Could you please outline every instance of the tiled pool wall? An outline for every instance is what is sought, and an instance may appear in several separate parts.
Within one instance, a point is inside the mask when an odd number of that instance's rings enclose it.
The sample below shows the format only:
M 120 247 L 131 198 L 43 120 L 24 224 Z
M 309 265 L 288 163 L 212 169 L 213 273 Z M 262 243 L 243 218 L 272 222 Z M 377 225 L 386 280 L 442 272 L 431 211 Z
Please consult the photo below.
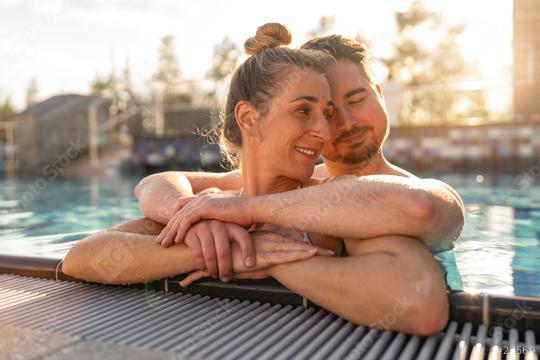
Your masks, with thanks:
M 391 129 L 389 137 L 383 148 L 385 154 L 388 159 L 403 167 L 418 170 L 428 169 L 432 171 L 457 172 L 469 172 L 479 170 L 494 172 L 519 172 L 525 170 L 536 171 L 540 177 L 540 122 L 533 123 L 517 123 L 494 125 L 468 126 L 395 127 Z

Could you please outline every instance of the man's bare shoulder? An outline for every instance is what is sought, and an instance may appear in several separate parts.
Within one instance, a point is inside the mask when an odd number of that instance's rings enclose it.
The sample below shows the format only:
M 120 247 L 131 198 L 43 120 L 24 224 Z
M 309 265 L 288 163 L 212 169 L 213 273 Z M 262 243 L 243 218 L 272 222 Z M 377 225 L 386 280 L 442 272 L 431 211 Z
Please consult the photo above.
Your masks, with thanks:
M 382 176 L 387 175 L 404 177 L 409 178 L 418 179 L 417 176 L 397 166 L 390 163 L 387 163 L 385 167 L 381 171 L 377 172 L 363 174 L 358 176 L 353 174 L 337 176 L 332 176 L 329 172 L 325 164 L 324 163 L 316 166 L 314 170 L 312 178 L 311 178 L 303 183 L 302 187 L 306 187 L 324 184 L 329 182 L 342 180 L 352 178 L 354 175 L 360 178 L 365 177 Z
M 302 183 L 302 188 L 313 186 L 326 184 L 332 182 L 342 181 L 346 180 L 357 179 L 358 177 L 354 175 L 341 175 L 339 176 L 328 177 L 322 178 L 311 178 L 307 180 Z
M 421 178 L 407 171 L 392 164 L 389 164 L 391 168 L 391 174 L 390 172 L 386 175 L 397 175 L 407 177 L 413 179 L 417 179 L 422 181 L 423 183 L 432 185 L 433 186 L 440 186 L 444 188 L 450 192 L 462 203 L 461 199 L 459 195 L 456 190 L 455 190 L 449 185 L 440 180 L 436 179 L 428 178 Z
M 418 177 L 410 172 L 395 165 L 394 164 L 388 163 L 388 165 L 383 173 L 379 174 L 382 175 L 390 175 L 406 177 L 411 178 L 418 178 Z M 378 174 L 372 174 L 375 175 L 380 175 Z

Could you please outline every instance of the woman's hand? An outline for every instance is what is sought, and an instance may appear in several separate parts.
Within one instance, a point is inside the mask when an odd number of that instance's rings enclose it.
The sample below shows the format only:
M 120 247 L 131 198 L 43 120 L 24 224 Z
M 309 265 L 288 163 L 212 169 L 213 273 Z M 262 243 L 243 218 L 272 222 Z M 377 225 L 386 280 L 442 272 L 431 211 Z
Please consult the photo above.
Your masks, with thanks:
M 252 267 L 256 261 L 256 253 L 255 246 L 251 237 L 247 230 L 237 224 L 229 223 L 213 220 L 203 220 L 193 225 L 188 231 L 184 241 L 191 251 L 199 268 L 214 277 L 219 274 L 222 281 L 228 281 L 232 278 L 233 268 L 233 263 L 231 246 L 233 242 L 239 245 L 243 261 L 246 267 Z
M 270 276 L 268 272 L 272 266 L 279 264 L 307 259 L 317 254 L 326 256 L 330 256 L 334 254 L 331 250 L 325 249 L 293 240 L 275 233 L 264 231 L 257 231 L 250 234 L 253 238 L 257 255 L 257 259 L 256 264 L 252 267 L 245 266 L 239 246 L 234 242 L 231 247 L 234 278 L 243 278 L 258 279 Z M 188 275 L 185 279 L 180 282 L 180 285 L 185 286 L 203 277 L 210 276 L 208 272 L 200 270 Z
M 188 230 L 197 222 L 201 220 L 219 220 L 223 222 L 234 223 L 249 229 L 253 224 L 253 219 L 247 198 L 243 197 L 232 196 L 227 193 L 209 193 L 201 196 L 193 197 L 186 197 L 178 200 L 176 205 L 177 211 L 157 238 L 156 242 L 166 247 L 176 243 L 183 243 Z
M 270 277 L 270 268 L 265 269 L 257 270 L 246 272 L 240 273 L 236 273 L 232 276 L 236 279 L 262 279 Z M 205 277 L 210 277 L 210 274 L 207 272 L 202 270 L 198 270 L 189 274 L 182 280 L 179 283 L 180 286 L 185 287 L 189 286 L 192 283 L 196 281 Z

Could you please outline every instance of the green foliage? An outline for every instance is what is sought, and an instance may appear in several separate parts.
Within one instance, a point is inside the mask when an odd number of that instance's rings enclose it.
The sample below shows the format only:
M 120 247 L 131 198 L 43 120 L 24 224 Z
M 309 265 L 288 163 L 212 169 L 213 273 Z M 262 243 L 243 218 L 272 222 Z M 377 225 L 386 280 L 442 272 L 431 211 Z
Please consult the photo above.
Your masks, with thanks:
M 225 38 L 219 43 L 214 46 L 213 59 L 212 65 L 208 71 L 206 77 L 219 84 L 223 82 L 233 73 L 241 53 L 239 47 L 226 35 Z
M 122 77 L 120 81 L 119 88 L 120 109 L 128 108 L 132 106 L 140 106 L 140 95 L 136 92 L 132 82 L 131 71 L 128 60 L 126 63 L 122 73 Z
M 118 82 L 116 74 L 112 70 L 109 74 L 104 77 L 96 73 L 94 80 L 92 81 L 90 86 L 91 94 L 97 96 L 101 96 L 113 99 L 117 96 L 118 90 Z
M 26 106 L 28 107 L 35 103 L 37 100 L 38 94 L 38 90 L 37 83 L 35 79 L 36 78 L 32 78 L 27 88 L 26 95 Z
M 238 62 L 241 52 L 240 48 L 226 35 L 223 40 L 214 46 L 212 61 L 212 64 L 206 74 L 206 78 L 213 82 L 213 87 L 212 91 L 208 92 L 205 99 L 210 105 L 214 105 L 224 94 L 225 90 L 225 86 L 228 82 L 234 71 Z
M 317 25 L 313 30 L 309 31 L 307 35 L 308 39 L 309 39 L 320 36 L 328 35 L 329 33 L 332 29 L 335 23 L 335 18 L 332 16 L 322 16 L 319 20 Z
M 174 48 L 174 36 L 169 35 L 162 38 L 158 53 L 158 65 L 152 77 L 152 82 L 157 91 L 163 92 L 163 100 L 165 104 L 186 103 L 191 103 L 193 99 L 193 95 L 186 89 L 181 88 L 183 84 L 182 79 L 181 72 L 178 64 L 178 60 Z
M 468 69 L 468 65 L 459 50 L 458 43 L 458 38 L 465 29 L 464 25 L 458 25 L 446 28 L 441 25 L 440 14 L 428 11 L 420 0 L 415 0 L 405 12 L 397 12 L 395 16 L 398 32 L 393 48 L 393 56 L 382 60 L 392 77 L 403 84 L 406 90 L 401 114 L 402 124 L 444 124 L 455 122 L 459 117 L 470 116 L 467 109 L 463 110 L 457 105 L 471 104 L 470 111 L 476 113 L 488 113 L 485 109 L 485 97 L 468 92 L 458 92 L 450 85 L 462 80 Z M 430 45 L 420 41 L 421 35 L 435 39 L 435 43 Z
M 411 5 L 407 11 L 403 12 L 396 12 L 395 17 L 396 22 L 398 27 L 398 32 L 402 33 L 408 30 L 408 29 L 412 29 L 427 22 L 432 22 L 437 23 L 439 19 L 438 15 L 435 13 L 427 11 L 424 6 L 422 2 L 415 0 Z
M 8 121 L 13 120 L 16 114 L 16 110 L 12 104 L 10 96 L 5 96 L 0 102 L 0 121 Z
M 16 111 L 12 104 L 10 96 L 5 96 L 4 99 L 0 98 L 0 122 L 9 121 L 14 120 L 15 114 L 16 116 Z M 5 140 L 6 136 L 5 130 L 1 129 L 0 130 L 0 140 Z
M 139 96 L 134 89 L 131 78 L 131 72 L 128 61 L 126 64 L 121 74 L 118 76 L 113 68 L 109 73 L 109 74 L 103 77 L 97 74 L 91 84 L 91 95 L 100 96 L 111 100 L 111 106 L 110 111 L 112 115 L 114 115 L 124 111 L 133 106 L 139 106 L 140 102 Z

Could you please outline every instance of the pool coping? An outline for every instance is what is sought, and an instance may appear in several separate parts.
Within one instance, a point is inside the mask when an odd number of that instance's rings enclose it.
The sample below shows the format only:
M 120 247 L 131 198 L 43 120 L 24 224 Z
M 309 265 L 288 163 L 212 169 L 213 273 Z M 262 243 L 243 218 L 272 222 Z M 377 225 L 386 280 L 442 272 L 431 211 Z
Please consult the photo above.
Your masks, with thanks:
M 504 328 L 531 329 L 540 334 L 540 297 L 494 295 L 486 293 L 478 293 L 474 294 L 461 291 L 449 291 L 450 313 L 450 321 L 454 320 L 460 323 L 468 322 L 490 326 L 500 326 Z M 266 302 L 272 304 L 282 304 L 307 307 L 317 305 L 306 301 L 302 296 L 294 293 L 273 279 L 257 280 L 240 280 L 227 283 L 212 279 L 206 279 L 200 280 L 186 288 L 182 288 L 178 283 L 185 275 L 159 280 L 144 284 L 118 285 L 109 285 L 168 292 L 180 292 L 218 297 L 229 297 L 244 300 Z M 47 279 L 64 280 L 75 282 L 87 283 L 87 281 L 77 279 L 63 273 L 60 266 L 61 258 L 54 258 L 8 255 L 0 255 L 0 273 L 10 274 Z

